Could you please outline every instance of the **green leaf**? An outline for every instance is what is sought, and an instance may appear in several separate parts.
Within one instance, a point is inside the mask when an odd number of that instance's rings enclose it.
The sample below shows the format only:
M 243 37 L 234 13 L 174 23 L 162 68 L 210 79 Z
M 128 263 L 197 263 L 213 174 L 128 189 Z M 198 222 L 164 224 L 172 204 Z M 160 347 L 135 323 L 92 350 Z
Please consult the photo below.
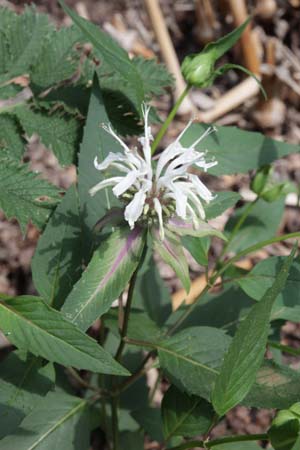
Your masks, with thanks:
M 78 144 L 80 137 L 80 125 L 77 119 L 63 111 L 61 112 L 52 112 L 51 115 L 48 111 L 34 110 L 27 106 L 17 108 L 16 113 L 28 137 L 31 137 L 34 133 L 38 134 L 43 144 L 50 150 L 52 150 L 55 155 L 62 166 L 69 165 L 75 162 L 77 156 Z
M 158 352 L 160 365 L 172 382 L 180 389 L 190 394 L 193 394 L 209 400 L 210 396 L 211 386 L 219 372 L 223 357 L 229 345 L 231 338 L 222 330 L 209 327 L 192 327 L 184 330 L 171 337 L 163 339 L 156 344 Z
M 157 408 L 153 408 L 147 407 L 134 411 L 132 414 L 133 417 L 142 428 L 150 437 L 152 439 L 158 442 L 163 442 L 163 435 L 161 419 L 161 411 Z
M 6 435 L 13 432 L 22 420 L 46 394 L 54 385 L 55 372 L 52 364 L 43 365 L 41 359 L 30 356 L 27 358 L 21 352 L 15 351 L 9 354 L 0 364 L 1 380 L 0 403 L 0 420 L 1 424 L 0 433 L 0 440 Z
M 294 261 L 291 267 L 285 286 L 277 298 L 273 307 L 271 319 L 274 320 L 280 319 L 289 320 L 297 322 L 300 321 L 300 259 L 298 256 Z M 271 257 L 260 262 L 244 277 L 237 281 L 242 289 L 252 298 L 259 301 L 263 296 L 268 288 L 270 288 L 276 279 L 287 257 Z
M 144 444 L 144 436 L 142 432 L 140 431 L 135 431 L 133 432 L 127 431 L 120 433 L 120 447 L 121 449 L 140 450 L 143 448 Z
M 228 251 L 238 252 L 248 247 L 257 243 L 257 242 L 265 240 L 275 235 L 282 219 L 284 208 L 284 199 L 280 199 L 273 203 L 269 203 L 261 199 L 260 198 L 252 209 L 249 215 L 242 226 L 228 246 Z M 247 206 L 247 204 L 241 208 L 237 209 L 234 215 L 229 220 L 226 225 L 225 230 L 229 235 L 240 218 Z
M 65 80 L 70 79 L 75 73 L 79 64 L 80 53 L 74 49 L 75 44 L 81 40 L 82 40 L 82 35 L 78 28 L 74 27 L 64 27 L 58 30 L 54 29 L 52 31 L 44 40 L 43 51 L 38 60 L 32 69 L 31 74 L 31 81 L 33 85 L 34 90 L 36 85 L 40 89 L 45 89 Z
M 87 401 L 77 397 L 67 395 L 60 392 L 50 392 L 34 409 L 22 422 L 20 426 L 13 435 L 9 435 L 0 441 L 0 450 L 15 450 L 19 448 L 23 450 L 43 450 L 56 448 L 60 448 L 66 450 L 88 450 L 89 446 L 89 432 L 87 412 Z
M 6 149 L 9 157 L 18 161 L 20 160 L 23 154 L 24 150 L 24 142 L 20 134 L 20 131 L 17 123 L 14 117 L 10 115 L 6 114 L 0 114 L 0 152 L 2 153 L 3 149 Z
M 163 260 L 173 269 L 180 280 L 186 292 L 189 292 L 190 286 L 190 281 L 188 265 L 184 254 L 181 245 L 180 238 L 169 230 L 166 230 L 164 240 L 161 240 L 159 236 L 154 236 L 153 243 L 154 248 Z
M 141 255 L 144 244 L 144 233 L 137 228 L 131 231 L 127 227 L 123 229 L 116 229 L 99 247 L 94 253 L 90 263 L 80 279 L 76 284 L 67 298 L 62 310 L 67 319 L 75 324 L 81 329 L 85 330 L 98 318 L 108 311 L 113 301 L 118 298 L 121 293 L 125 288 L 137 266 Z
M 192 314 L 186 319 L 178 330 L 181 330 L 189 327 L 202 326 L 208 326 L 222 329 L 232 335 L 240 321 L 244 319 L 250 308 L 254 302 L 237 286 L 232 284 L 226 286 L 221 292 L 205 295 L 194 309 Z M 170 317 L 167 323 L 167 325 L 171 327 L 181 314 L 190 306 L 184 305 L 174 312 Z
M 130 60 L 127 54 L 110 36 L 103 32 L 99 27 L 77 15 L 76 13 L 66 6 L 64 2 L 60 0 L 60 3 L 66 14 L 70 16 L 75 24 L 78 26 L 84 35 L 95 47 L 106 65 L 122 76 L 123 82 L 130 86 L 135 102 L 136 109 L 139 110 L 144 99 L 144 92 L 142 80 L 134 64 Z
M 254 305 L 244 321 L 240 325 L 226 354 L 212 394 L 212 399 L 213 405 L 216 411 L 220 416 L 225 414 L 229 410 L 242 401 L 249 391 L 255 380 L 257 372 L 263 360 L 269 329 L 269 323 L 271 311 L 276 298 L 283 288 L 286 282 L 289 270 L 293 261 L 296 248 L 295 246 L 290 255 L 286 260 L 275 282 L 267 291 L 264 296 L 258 304 Z
M 206 45 L 204 49 L 205 52 L 209 52 L 212 51 L 216 59 L 218 59 L 226 53 L 229 49 L 233 47 L 235 43 L 239 40 L 242 34 L 249 23 L 252 17 L 247 18 L 240 26 L 236 28 L 231 32 L 219 39 L 215 42 L 212 42 Z
M 4 31 L 9 47 L 9 58 L 6 62 L 6 75 L 1 77 L 2 82 L 16 76 L 28 73 L 33 65 L 38 59 L 42 50 L 42 46 L 45 34 L 49 32 L 50 28 L 48 16 L 44 14 L 37 14 L 35 8 L 30 7 L 26 7 L 24 13 L 19 15 L 16 14 L 10 15 L 6 18 L 7 22 Z
M 40 299 L 36 297 L 26 296 L 19 297 L 0 300 L 0 328 L 7 336 L 12 343 L 22 350 L 29 351 L 37 356 L 41 356 L 50 361 L 59 363 L 65 366 L 71 366 L 80 369 L 90 370 L 94 372 L 105 373 L 110 373 L 120 375 L 126 375 L 129 373 L 124 369 L 101 347 L 92 339 L 86 335 L 69 322 L 58 312 L 51 308 Z
M 229 208 L 233 207 L 237 203 L 241 197 L 238 193 L 229 191 L 223 191 L 221 192 L 216 192 L 215 197 L 211 202 L 207 204 L 203 204 L 204 210 L 205 208 L 206 219 L 209 220 L 219 216 Z
M 201 398 L 194 396 L 190 396 L 178 390 L 175 386 L 171 386 L 163 397 L 162 406 L 162 415 L 165 440 L 168 441 L 173 436 L 193 437 L 193 436 L 205 434 L 208 430 L 212 421 L 214 412 L 210 404 Z
M 36 173 L 30 172 L 25 164 L 20 164 L 15 161 L 8 159 L 1 159 L 0 170 L 0 207 L 4 212 L 8 219 L 15 217 L 19 223 L 23 233 L 25 233 L 27 224 L 30 220 L 39 228 L 43 228 L 53 209 L 59 201 L 58 189 L 44 180 L 38 178 Z
M 174 83 L 174 79 L 173 75 L 169 72 L 165 65 L 159 63 L 154 59 L 147 59 L 140 56 L 134 57 L 131 61 L 135 66 L 139 73 L 143 82 L 145 93 L 145 95 L 150 97 L 162 95 L 166 92 L 166 88 L 173 87 Z
M 135 287 L 133 305 L 144 308 L 148 315 L 158 326 L 162 326 L 171 313 L 172 309 L 171 301 L 171 297 L 168 289 L 160 275 L 156 264 L 152 255 L 152 251 L 149 251 L 150 258 L 146 258 L 144 263 L 138 275 Z
M 210 239 L 207 237 L 202 237 L 202 238 L 191 236 L 182 236 L 181 240 L 184 246 L 191 254 L 198 264 L 205 266 L 209 265 L 208 264 L 208 253 L 210 245 Z
M 217 445 L 212 448 L 215 450 L 261 450 L 261 446 L 253 442 L 231 442 L 229 443 Z M 273 449 L 268 449 L 271 450 Z
M 79 213 L 78 194 L 75 186 L 73 184 L 69 189 L 59 205 L 51 217 L 42 235 L 39 239 L 31 265 L 34 284 L 39 293 L 48 304 L 56 308 L 60 307 L 65 299 L 72 289 L 74 284 L 80 277 L 82 270 L 83 249 L 81 221 Z
M 300 402 L 293 404 L 288 410 L 279 411 L 273 421 L 268 433 L 271 443 L 275 450 L 291 450 L 293 449 L 298 450 L 299 446 L 300 438 Z
M 103 161 L 110 152 L 116 152 L 121 151 L 121 146 L 110 134 L 103 129 L 101 125 L 109 123 L 102 95 L 97 78 L 95 75 L 89 105 L 88 114 L 82 143 L 80 147 L 78 174 L 78 188 L 81 213 L 83 217 L 83 221 L 88 230 L 91 230 L 99 219 L 101 219 L 110 208 L 118 203 L 110 190 L 102 190 L 93 197 L 89 193 L 90 188 L 100 182 L 105 176 L 93 166 L 96 155 L 99 162 Z
M 201 221 L 196 228 L 192 222 L 185 221 L 176 217 L 169 218 L 166 228 L 178 236 L 192 236 L 196 237 L 215 236 L 221 239 L 226 240 L 226 239 L 222 232 L 210 226 L 207 222 Z
M 286 366 L 277 364 L 271 361 L 266 360 L 258 371 L 257 373 L 256 380 L 250 391 L 242 402 L 242 404 L 249 407 L 266 408 L 277 408 L 275 409 L 287 408 L 292 404 L 299 400 L 300 390 L 300 385 L 299 372 Z
M 153 340 L 157 340 L 161 334 L 161 330 L 143 311 L 137 310 L 132 308 L 128 324 L 128 329 L 127 336 L 132 339 L 143 340 L 141 341 Z M 104 317 L 105 324 L 108 328 L 112 330 L 117 337 L 119 337 L 118 308 L 111 309 Z
M 225 126 L 217 126 L 217 131 L 211 134 L 201 141 L 196 147 L 200 151 L 207 151 L 207 157 L 215 158 L 218 164 L 210 169 L 209 173 L 216 175 L 239 173 L 245 173 L 252 169 L 256 169 L 284 156 L 291 153 L 296 153 L 300 151 L 300 146 L 289 144 L 279 141 L 274 140 L 259 133 L 241 130 L 235 127 Z M 193 124 L 185 133 L 181 140 L 182 144 L 189 146 L 205 132 L 209 125 L 199 124 Z

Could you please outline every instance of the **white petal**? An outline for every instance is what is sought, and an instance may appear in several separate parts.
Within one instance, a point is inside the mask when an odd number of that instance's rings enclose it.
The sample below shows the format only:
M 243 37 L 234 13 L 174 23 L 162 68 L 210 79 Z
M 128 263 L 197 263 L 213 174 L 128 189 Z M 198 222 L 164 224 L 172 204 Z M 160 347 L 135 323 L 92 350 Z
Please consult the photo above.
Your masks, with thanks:
M 124 177 L 111 177 L 113 178 L 109 178 L 102 181 L 97 184 L 89 190 L 89 194 L 93 196 L 97 192 L 109 186 L 115 185 L 116 184 L 120 182 L 123 178 Z
M 151 132 L 151 127 L 149 127 L 148 120 L 150 109 L 150 108 L 152 108 L 144 103 L 142 105 L 142 109 L 144 120 L 144 136 L 139 138 L 138 141 L 142 144 L 144 157 L 146 162 L 148 166 L 151 166 L 151 145 L 150 143 L 153 138 Z
M 120 144 L 125 150 L 126 151 L 130 151 L 129 147 L 123 142 L 113 130 L 110 123 L 107 125 L 103 124 L 102 126 L 105 131 L 113 136 Z
M 114 153 L 110 152 L 106 158 L 100 163 L 98 161 L 98 157 L 96 156 L 94 160 L 94 165 L 97 170 L 104 170 L 108 168 L 111 164 L 112 163 L 118 161 L 125 161 L 126 159 L 125 155 L 124 155 L 120 153 Z
M 196 191 L 201 198 L 203 198 L 208 204 L 212 199 L 213 201 L 214 196 L 213 195 L 200 179 L 195 175 L 190 174 L 189 177 L 194 186 Z
M 180 187 L 176 186 L 176 183 L 170 183 L 170 189 L 173 192 L 176 204 L 176 214 L 183 219 L 187 218 L 186 217 L 187 197 L 187 196 Z
M 177 156 L 183 153 L 185 150 L 179 143 L 175 141 L 175 142 L 169 145 L 161 154 L 158 160 L 158 161 L 156 169 L 156 178 L 157 180 L 160 176 L 166 164 Z
M 130 171 L 125 177 L 121 177 L 121 181 L 113 188 L 113 192 L 116 197 L 117 195 L 117 197 L 121 195 L 131 187 L 135 184 L 136 181 L 138 176 L 138 172 L 136 171 Z
M 191 190 L 188 191 L 189 202 L 192 202 L 195 206 L 197 208 L 198 214 L 203 221 L 205 218 L 205 212 L 201 202 L 198 196 Z
M 217 131 L 217 128 L 215 127 L 211 127 L 207 128 L 205 132 L 192 144 L 192 147 L 194 147 L 209 135 Z
M 134 196 L 132 201 L 126 206 L 124 216 L 125 216 L 125 220 L 128 222 L 131 229 L 133 228 L 135 223 L 141 215 L 142 214 L 145 202 L 146 196 L 145 192 L 143 190 L 139 190 Z
M 162 207 L 160 202 L 157 197 L 153 199 L 154 207 L 158 217 L 159 223 L 160 236 L 161 240 L 164 240 L 164 230 L 162 212 Z

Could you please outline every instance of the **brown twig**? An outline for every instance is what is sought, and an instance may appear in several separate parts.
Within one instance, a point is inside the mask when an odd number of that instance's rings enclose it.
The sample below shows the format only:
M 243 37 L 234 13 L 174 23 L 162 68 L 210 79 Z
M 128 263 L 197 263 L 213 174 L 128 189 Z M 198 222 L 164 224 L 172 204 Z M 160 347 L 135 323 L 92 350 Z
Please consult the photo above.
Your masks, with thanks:
M 178 99 L 187 86 L 182 76 L 179 62 L 168 30 L 159 4 L 158 0 L 145 0 L 145 3 L 151 22 L 156 38 L 159 44 L 162 56 L 170 72 L 174 75 L 175 81 L 175 88 L 174 95 L 176 100 Z M 185 98 L 180 107 L 177 113 L 186 114 L 193 111 L 194 109 L 192 102 L 187 98 Z
M 251 24 L 249 24 L 245 30 L 241 37 L 241 43 L 245 64 L 249 70 L 258 75 L 260 73 L 260 69 L 259 52 L 257 48 L 256 41 L 252 33 L 251 28 Z M 240 26 L 249 16 L 245 0 L 228 0 L 229 4 L 230 10 L 234 18 L 235 26 Z
M 259 93 L 259 87 L 256 81 L 252 77 L 248 77 L 238 85 L 230 90 L 216 101 L 214 107 L 207 111 L 203 112 L 199 112 L 196 117 L 196 121 L 208 123 L 213 122 L 227 113 L 231 111 L 242 104 L 247 100 L 255 96 Z

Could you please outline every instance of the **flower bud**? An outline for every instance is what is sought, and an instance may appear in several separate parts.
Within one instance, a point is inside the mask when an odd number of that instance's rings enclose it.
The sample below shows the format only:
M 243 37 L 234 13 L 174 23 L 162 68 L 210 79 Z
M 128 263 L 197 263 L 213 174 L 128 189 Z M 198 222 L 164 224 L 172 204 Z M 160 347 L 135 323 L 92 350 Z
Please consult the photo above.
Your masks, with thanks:
M 212 50 L 208 52 L 203 52 L 198 54 L 188 55 L 183 61 L 181 68 L 182 73 L 185 80 L 189 85 L 199 87 L 206 87 L 210 85 L 214 78 L 214 66 L 216 59 Z
M 258 171 L 257 172 L 251 182 L 250 189 L 258 195 L 262 193 L 269 179 L 270 174 L 272 170 L 271 166 L 268 165 L 263 167 Z
M 273 421 L 268 433 L 271 443 L 275 450 L 291 450 L 293 447 L 299 436 L 300 426 L 300 403 L 296 403 L 289 408 L 289 410 L 283 410 L 279 411 Z

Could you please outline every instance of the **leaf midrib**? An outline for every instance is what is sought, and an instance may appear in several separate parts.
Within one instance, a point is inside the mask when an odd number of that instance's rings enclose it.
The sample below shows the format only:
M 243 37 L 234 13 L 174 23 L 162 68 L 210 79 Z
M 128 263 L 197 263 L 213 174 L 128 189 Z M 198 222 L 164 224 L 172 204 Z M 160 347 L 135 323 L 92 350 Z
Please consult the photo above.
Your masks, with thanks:
M 64 416 L 56 423 L 46 432 L 35 442 L 26 450 L 33 450 L 40 443 L 45 439 L 54 431 L 65 422 L 74 415 L 84 406 L 86 405 L 86 400 L 83 400 Z
M 191 358 L 186 357 L 181 354 L 164 347 L 160 345 L 155 345 L 155 346 L 157 349 L 170 354 L 175 357 L 176 357 L 196 366 L 198 366 L 217 375 L 219 374 L 219 371 L 210 367 L 195 360 Z
M 95 362 L 97 360 L 79 348 L 74 346 L 67 341 L 59 337 L 52 334 L 47 330 L 43 328 L 37 324 L 31 321 L 27 318 L 17 311 L 1 301 L 0 302 L 0 307 L 2 306 L 8 310 L 13 314 L 20 320 L 22 320 L 26 322 L 32 327 L 37 329 L 42 333 L 47 335 L 52 339 L 56 340 L 70 347 L 71 347 L 74 352 L 74 350 L 90 358 Z

